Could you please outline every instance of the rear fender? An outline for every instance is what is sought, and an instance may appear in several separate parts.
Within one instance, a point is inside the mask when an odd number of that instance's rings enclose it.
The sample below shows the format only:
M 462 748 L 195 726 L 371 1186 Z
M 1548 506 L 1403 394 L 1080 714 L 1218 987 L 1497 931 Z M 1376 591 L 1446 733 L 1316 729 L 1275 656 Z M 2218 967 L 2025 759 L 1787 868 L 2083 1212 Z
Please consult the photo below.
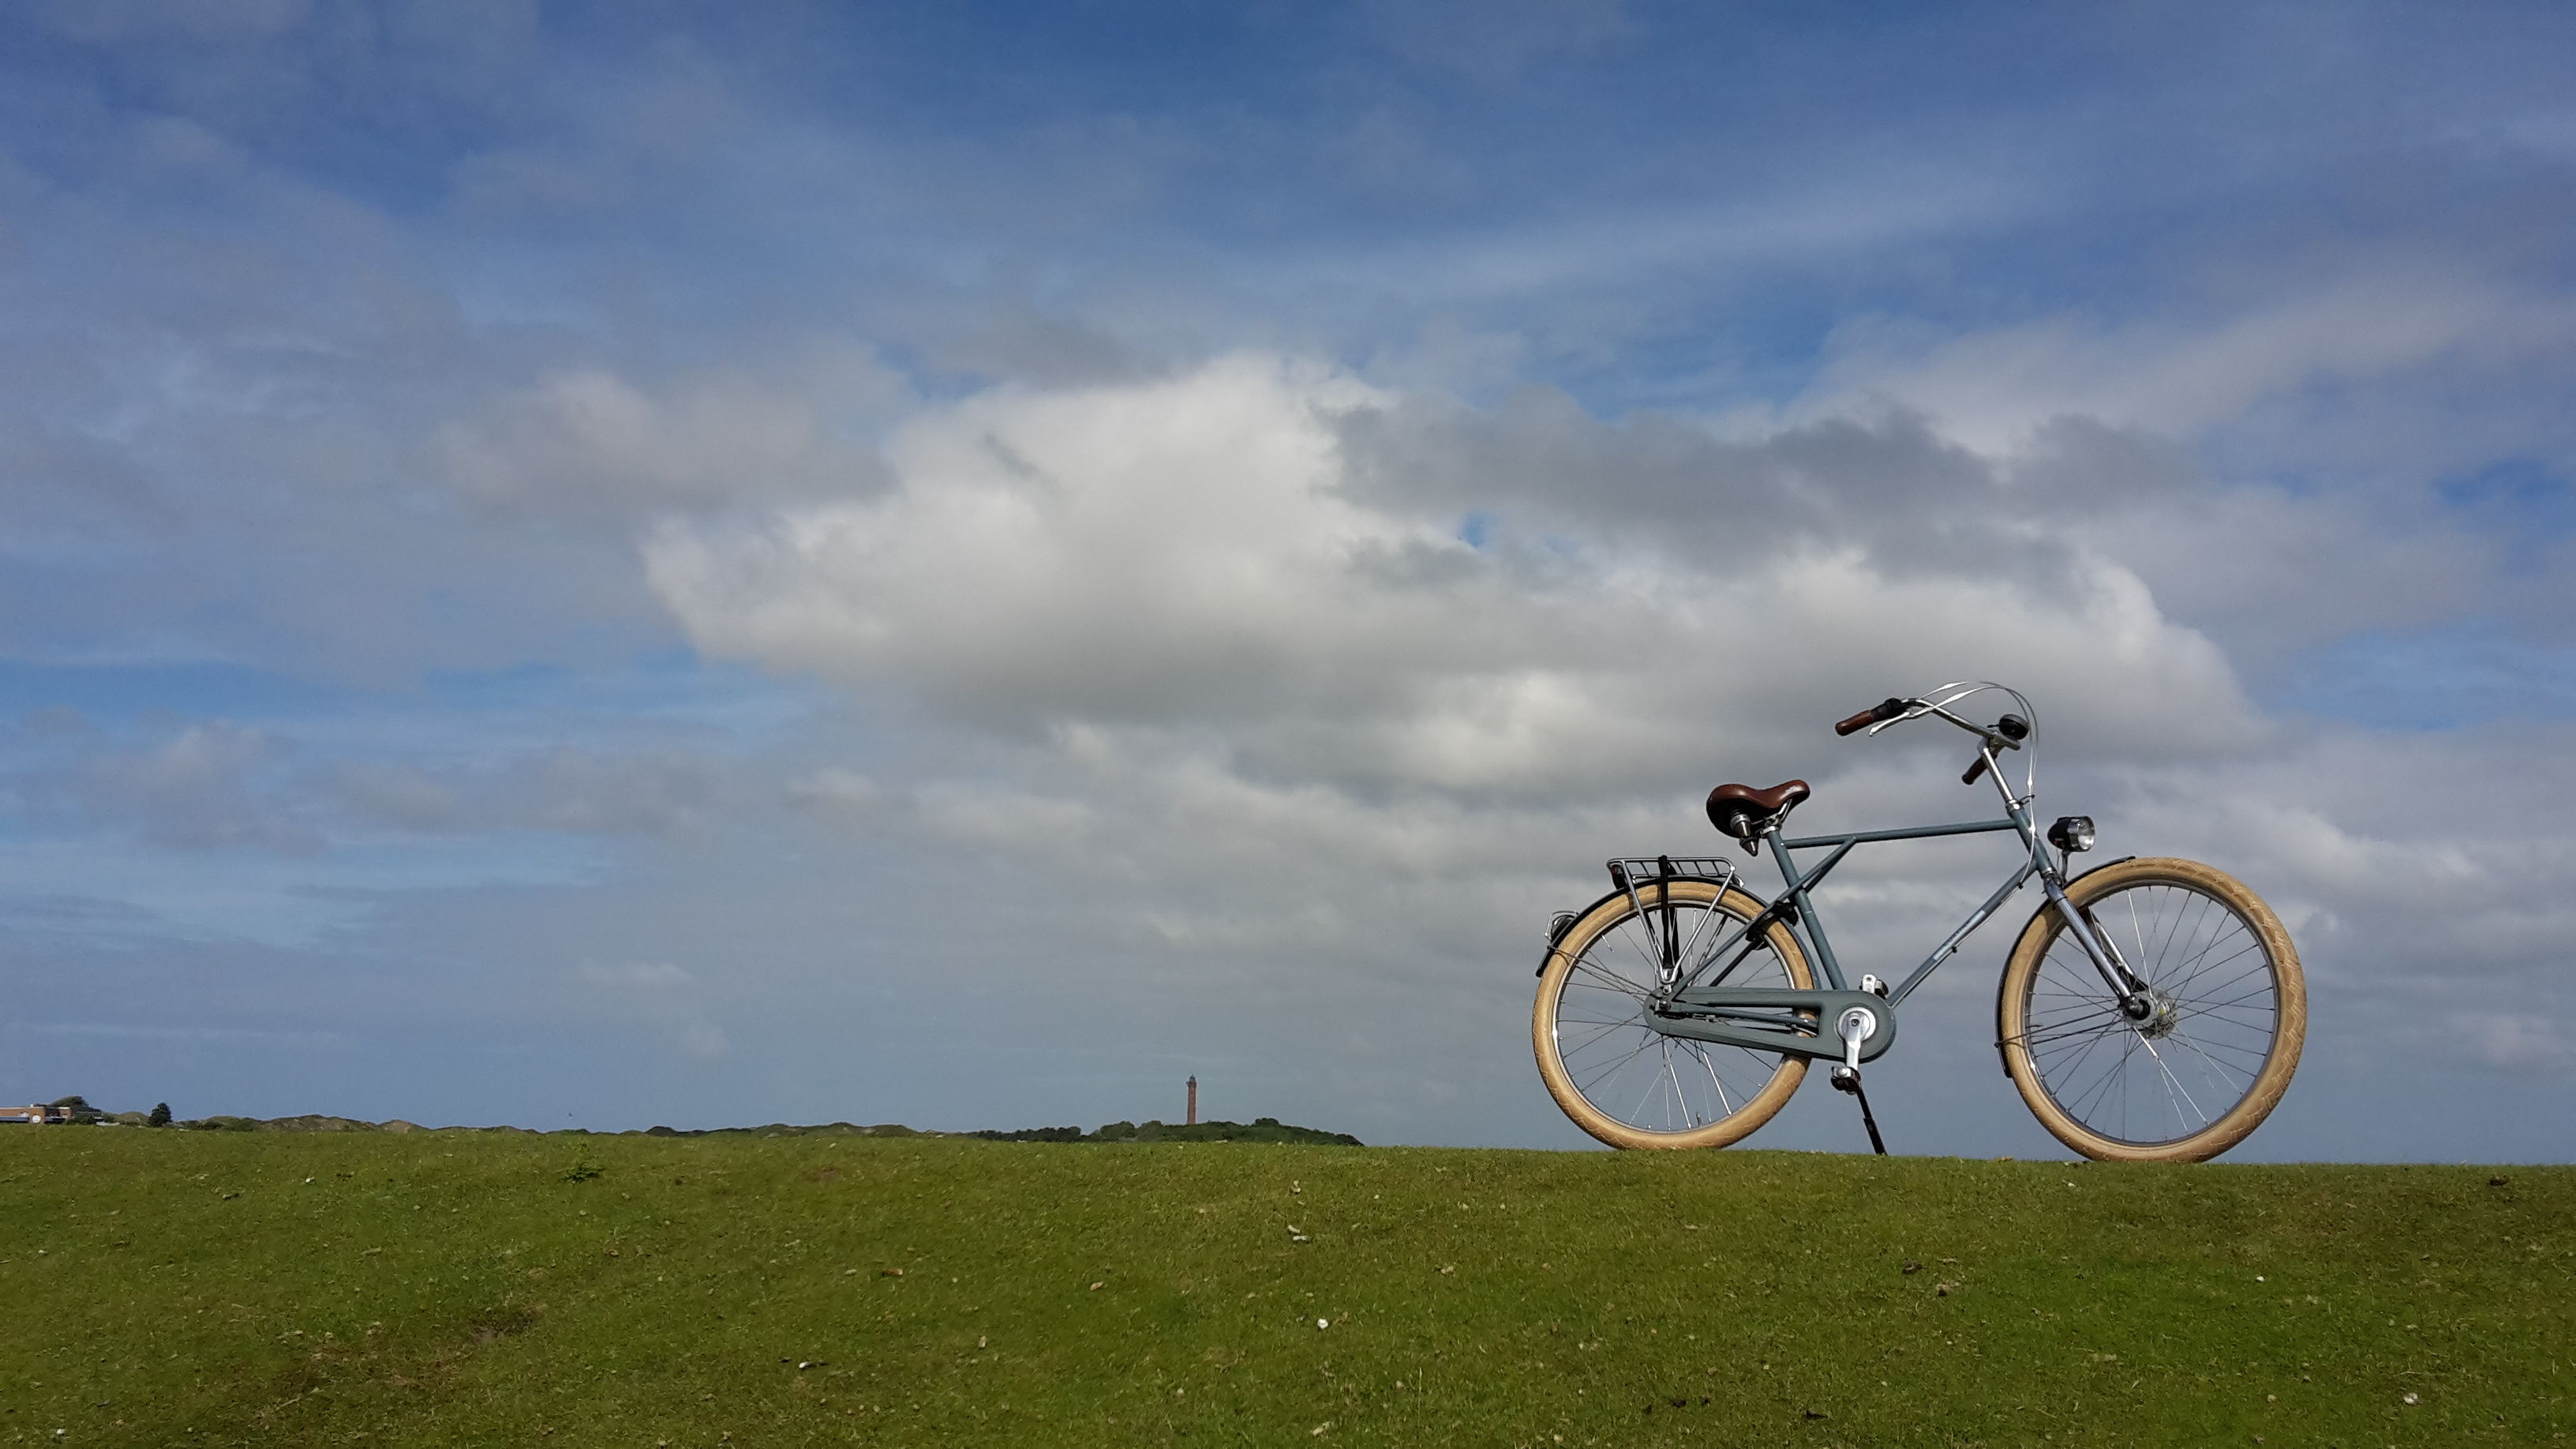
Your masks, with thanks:
M 1542 976 L 1558 954 L 1558 948 L 1563 938 L 1575 923 L 1585 918 L 1612 900 L 1625 900 L 1626 890 L 1614 888 L 1579 911 L 1571 913 L 1560 913 L 1559 919 L 1549 933 L 1548 946 L 1534 975 Z

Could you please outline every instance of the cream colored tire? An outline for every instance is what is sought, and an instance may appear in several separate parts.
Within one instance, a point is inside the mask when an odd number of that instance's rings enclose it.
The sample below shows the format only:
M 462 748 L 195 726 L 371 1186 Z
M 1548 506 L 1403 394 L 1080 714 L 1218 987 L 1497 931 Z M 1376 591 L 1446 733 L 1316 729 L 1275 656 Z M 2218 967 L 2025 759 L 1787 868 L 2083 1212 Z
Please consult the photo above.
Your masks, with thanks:
M 1669 889 L 1677 938 L 1686 945 L 1698 929 L 1720 933 L 1758 916 L 1763 906 L 1750 895 L 1703 880 L 1639 885 L 1644 920 L 1623 891 L 1602 901 L 1571 925 L 1548 956 L 1533 1009 L 1533 1045 L 1540 1074 L 1553 1098 L 1576 1125 L 1616 1148 L 1710 1148 L 1728 1145 L 1755 1131 L 1785 1104 L 1805 1076 L 1806 1059 L 1666 1036 L 1647 1026 L 1642 1009 L 1659 967 L 1664 889 Z M 1775 920 L 1727 985 L 1812 989 L 1813 977 L 1794 934 Z
M 2275 914 L 2243 884 L 2212 867 L 2181 859 L 2141 858 L 2090 871 L 2067 887 L 2069 901 L 2093 920 L 2150 988 L 2153 1013 L 2143 1026 L 2127 1017 L 2058 912 L 2045 904 L 2023 931 L 2006 965 L 1998 1008 L 1999 1039 L 2007 1071 L 2032 1112 L 2057 1139 L 2088 1158 L 2115 1161 L 2206 1161 L 2233 1147 L 2264 1121 L 2287 1089 L 2302 1050 L 2306 1011 L 2304 980 L 2294 947 Z

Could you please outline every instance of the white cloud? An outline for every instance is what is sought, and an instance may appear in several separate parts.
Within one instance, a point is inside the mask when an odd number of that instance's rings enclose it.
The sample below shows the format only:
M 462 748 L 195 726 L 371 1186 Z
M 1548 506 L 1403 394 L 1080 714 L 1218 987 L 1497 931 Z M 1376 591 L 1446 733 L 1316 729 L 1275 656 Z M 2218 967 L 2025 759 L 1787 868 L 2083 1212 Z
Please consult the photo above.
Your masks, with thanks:
M 1664 481 L 1679 497 L 1668 527 L 1624 478 L 1578 471 L 1630 464 L 1617 431 L 1584 419 L 1560 420 L 1560 470 L 1492 483 L 1485 501 L 1355 475 L 1347 423 L 1364 412 L 1407 430 L 1405 461 L 1480 445 L 1438 419 L 1408 424 L 1396 400 L 1329 371 L 1245 353 L 1160 382 L 1049 393 L 1001 390 L 922 418 L 895 438 L 892 488 L 877 499 L 789 507 L 756 524 L 667 521 L 646 549 L 650 578 L 703 650 L 915 693 L 949 716 L 1027 739 L 1055 730 L 1217 732 L 1245 773 L 1291 784 L 1560 798 L 1637 785 L 1718 735 L 1771 741 L 1868 698 L 1965 674 L 2048 679 L 2069 710 L 2135 752 L 2245 741 L 2254 731 L 2224 660 L 2204 639 L 2165 620 L 2138 579 L 2108 558 L 2066 551 L 2033 582 L 2018 550 L 1991 569 L 1976 553 L 1931 563 L 1836 543 L 1802 523 L 1759 537 L 1759 517 L 1840 485 L 1788 438 L 1748 484 L 1746 460 L 1704 439 L 1706 472 Z M 1740 495 L 1755 524 L 1715 527 Z

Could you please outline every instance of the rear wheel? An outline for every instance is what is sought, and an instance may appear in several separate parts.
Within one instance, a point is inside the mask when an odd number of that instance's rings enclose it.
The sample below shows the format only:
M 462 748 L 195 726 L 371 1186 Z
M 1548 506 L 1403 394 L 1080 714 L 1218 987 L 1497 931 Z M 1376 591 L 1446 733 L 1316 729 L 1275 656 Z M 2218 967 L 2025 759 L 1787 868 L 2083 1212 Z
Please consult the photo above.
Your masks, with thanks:
M 1606 899 L 1567 929 L 1542 974 L 1533 1014 L 1533 1040 L 1539 1071 L 1555 1101 L 1579 1127 L 1602 1141 L 1621 1148 L 1723 1147 L 1753 1132 L 1782 1107 L 1805 1076 L 1805 1059 L 1663 1035 L 1647 1024 L 1644 1007 L 1658 980 L 1664 939 L 1708 948 L 1726 940 L 1763 909 L 1750 895 L 1706 881 L 1679 880 L 1638 885 L 1643 918 L 1624 893 Z M 1794 936 L 1775 919 L 1724 981 L 1729 986 L 1811 989 L 1812 975 Z M 1669 929 L 1660 891 L 1670 891 Z
M 2146 987 L 2142 1017 L 2130 1015 L 2053 906 L 2042 906 L 2018 940 L 2003 977 L 1998 1024 L 2006 1068 L 2033 1113 L 2060 1142 L 2093 1159 L 2138 1161 L 2200 1161 L 2215 1157 L 2250 1134 L 2277 1104 L 2296 1068 L 2304 1037 L 2305 985 L 2295 950 L 2273 911 L 2241 883 L 2211 867 L 2178 859 L 2140 859 L 2103 867 L 2069 884 L 2066 895 Z

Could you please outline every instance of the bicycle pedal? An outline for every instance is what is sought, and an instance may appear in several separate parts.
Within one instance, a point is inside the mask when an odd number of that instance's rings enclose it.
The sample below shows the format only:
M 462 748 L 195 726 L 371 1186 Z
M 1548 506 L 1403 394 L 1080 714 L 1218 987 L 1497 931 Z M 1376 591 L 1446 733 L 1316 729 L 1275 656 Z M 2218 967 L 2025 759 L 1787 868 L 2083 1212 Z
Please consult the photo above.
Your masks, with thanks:
M 1860 1073 L 1850 1066 L 1836 1065 L 1830 1072 L 1829 1079 L 1834 1089 L 1849 1094 L 1857 1093 L 1860 1088 Z

